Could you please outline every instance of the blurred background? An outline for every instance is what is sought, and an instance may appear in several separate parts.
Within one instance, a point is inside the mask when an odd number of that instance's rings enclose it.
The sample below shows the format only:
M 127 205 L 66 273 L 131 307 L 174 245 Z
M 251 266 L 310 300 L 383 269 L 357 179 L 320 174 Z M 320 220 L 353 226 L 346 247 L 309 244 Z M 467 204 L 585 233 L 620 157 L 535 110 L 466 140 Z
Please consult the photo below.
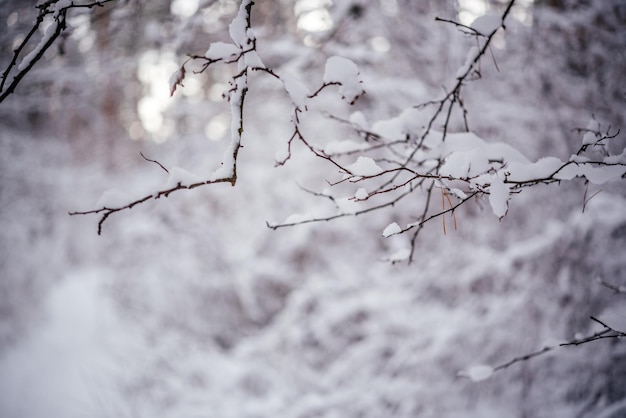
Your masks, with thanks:
M 391 255 L 411 244 L 408 236 L 380 237 L 389 222 L 412 217 L 411 204 L 352 218 L 273 231 L 265 225 L 314 208 L 321 201 L 300 188 L 322 191 L 337 175 L 336 168 L 296 146 L 286 166 L 273 167 L 292 133 L 291 104 L 280 83 L 263 73 L 251 75 L 237 185 L 214 185 L 174 194 L 111 217 L 98 237 L 96 216 L 68 217 L 68 212 L 94 209 L 101 194 L 113 188 L 136 198 L 162 187 L 168 174 L 139 155 L 207 176 L 218 167 L 230 134 L 230 109 L 221 96 L 234 69 L 219 65 L 189 76 L 171 98 L 168 80 L 190 54 L 204 54 L 211 42 L 228 41 L 228 26 L 239 6 L 231 0 L 118 0 L 93 9 L 75 10 L 68 16 L 68 29 L 0 108 L 0 417 L 623 417 L 626 412 L 626 347 L 623 340 L 609 339 L 561 349 L 498 371 L 486 381 L 472 382 L 457 373 L 477 364 L 496 366 L 528 353 L 603 330 L 590 315 L 626 332 L 626 297 L 598 281 L 626 287 L 626 188 L 622 181 L 586 189 L 583 180 L 533 188 L 514 196 L 508 215 L 499 222 L 485 201 L 474 201 L 456 211 L 457 228 L 431 221 L 417 240 L 413 264 L 388 262 Z M 622 1 L 519 0 L 480 67 L 482 78 L 465 86 L 464 99 L 470 129 L 485 140 L 508 142 L 534 161 L 545 155 L 567 159 L 581 147 L 580 129 L 595 119 L 605 130 L 626 128 L 626 4 Z M 353 107 L 329 100 L 321 105 L 329 112 L 346 118 L 357 109 L 371 122 L 394 118 L 406 108 L 442 97 L 476 40 L 434 17 L 470 24 L 478 15 L 503 13 L 507 1 L 361 0 L 257 0 L 252 13 L 259 54 L 267 67 L 298 77 L 313 90 L 321 82 L 327 56 L 345 55 L 359 65 L 366 93 Z M 0 10 L 0 62 L 3 72 L 37 17 L 36 0 L 2 0 Z M 315 142 L 359 138 L 342 123 L 322 118 L 310 133 Z M 452 120 L 451 130 L 462 131 L 461 118 Z M 623 134 L 615 140 L 615 149 L 624 149 Z

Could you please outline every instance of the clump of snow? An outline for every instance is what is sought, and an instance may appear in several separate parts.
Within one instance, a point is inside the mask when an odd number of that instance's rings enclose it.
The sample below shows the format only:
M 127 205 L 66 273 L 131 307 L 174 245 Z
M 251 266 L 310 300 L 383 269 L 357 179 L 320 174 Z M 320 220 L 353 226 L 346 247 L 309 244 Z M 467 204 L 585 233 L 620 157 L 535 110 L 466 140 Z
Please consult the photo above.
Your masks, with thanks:
M 376 122 L 372 125 L 372 132 L 390 140 L 400 140 L 405 139 L 407 135 L 418 135 L 424 127 L 424 113 L 415 108 L 407 108 L 398 116 L 388 120 L 384 120 Z
M 368 193 L 366 189 L 364 188 L 359 188 L 356 192 L 354 196 L 355 199 L 359 200 L 363 200 L 367 198 L 368 197 Z
M 509 184 L 504 183 L 504 179 L 498 175 L 492 177 L 492 180 L 489 189 L 489 202 L 494 213 L 499 219 L 503 218 L 506 214 L 508 210 L 508 203 L 510 192 Z
M 172 74 L 172 75 L 169 80 L 170 94 L 170 96 L 173 96 L 174 92 L 175 92 L 178 85 L 183 86 L 182 82 L 185 76 L 185 70 L 184 66 Z
M 254 51 L 249 51 L 245 53 L 244 58 L 245 64 L 247 67 L 254 68 L 266 68 L 256 51 L 252 50 Z
M 67 8 L 73 5 L 74 0 L 59 0 L 55 5 L 56 10 L 59 11 L 62 9 Z
M 357 65 L 349 59 L 337 56 L 332 56 L 326 61 L 325 72 L 323 78 L 324 83 L 330 84 L 333 83 L 339 83 L 339 92 L 347 102 L 352 103 L 361 95 L 364 93 L 361 85 L 362 83 Z
M 294 105 L 300 109 L 304 109 L 309 99 L 310 92 L 306 85 L 292 75 L 287 73 L 280 76 L 283 83 L 284 87 L 286 91 L 289 95 Z
M 127 205 L 134 200 L 132 198 L 130 195 L 115 189 L 111 189 L 104 192 L 98 200 L 95 207 L 102 208 L 116 208 L 123 207 Z
M 246 9 L 253 0 L 244 0 L 241 4 L 237 16 L 233 20 L 229 26 L 229 33 L 231 38 L 238 46 L 242 47 L 246 45 L 249 37 L 247 27 L 248 13 Z
M 440 173 L 445 176 L 457 177 L 474 176 L 484 173 L 491 169 L 497 168 L 503 164 L 491 163 L 494 161 L 500 161 L 510 163 L 514 162 L 526 164 L 530 164 L 530 162 L 521 152 L 509 145 L 504 143 L 488 143 L 472 133 L 454 133 L 447 135 L 446 140 L 440 147 L 440 155 L 446 157 Z
M 463 200 L 467 198 L 467 194 L 460 189 L 456 188 L 449 188 L 449 190 L 452 194 L 458 198 Z
M 598 167 L 589 165 L 570 164 L 558 172 L 554 177 L 560 180 L 570 180 L 575 177 L 584 177 L 592 183 L 597 184 L 603 184 L 607 182 L 618 178 L 626 174 L 626 167 L 620 165 L 612 166 L 602 166 Z
M 188 186 L 202 181 L 201 177 L 186 170 L 182 168 L 178 167 L 174 167 L 169 170 L 169 176 L 163 189 L 170 189 L 178 186 L 179 184 L 183 186 Z
M 339 213 L 346 214 L 355 214 L 361 207 L 360 203 L 356 201 L 351 197 L 343 197 L 341 198 L 336 198 L 335 203 L 337 207 Z
M 502 24 L 502 17 L 495 15 L 483 15 L 475 19 L 470 25 L 470 27 L 485 36 L 489 36 L 499 28 Z
M 356 162 L 346 167 L 347 170 L 352 174 L 356 176 L 363 177 L 374 176 L 379 174 L 383 171 L 376 163 L 373 159 L 369 157 L 359 156 L 356 161 Z
M 597 140 L 597 139 L 596 135 L 592 132 L 586 132 L 583 136 L 582 141 L 582 145 L 590 145 L 594 144 Z
M 394 222 L 390 224 L 383 230 L 382 236 L 386 238 L 392 235 L 399 234 L 402 230 L 398 223 Z
M 459 377 L 465 377 L 469 378 L 472 382 L 478 382 L 483 381 L 491 377 L 494 371 L 493 367 L 488 365 L 484 365 L 476 365 L 472 366 L 465 370 L 460 371 L 458 374 Z
M 350 115 L 349 120 L 354 126 L 360 129 L 367 130 L 369 125 L 365 116 L 361 111 L 355 111 Z
M 556 172 L 563 164 L 561 160 L 555 157 L 547 157 L 539 159 L 536 163 L 527 163 L 518 161 L 510 162 L 507 169 L 509 173 L 509 179 L 513 181 L 526 181 L 534 179 L 547 178 Z
M 226 60 L 241 53 L 241 49 L 237 46 L 235 44 L 222 42 L 215 42 L 210 44 L 209 48 L 205 54 L 205 58 L 212 60 Z
M 608 156 L 603 159 L 603 162 L 607 164 L 626 164 L 626 149 L 624 149 L 621 154 Z
M 586 127 L 587 131 L 583 136 L 582 140 L 582 144 L 583 146 L 588 145 L 592 145 L 596 143 L 598 139 L 595 133 L 595 131 L 598 127 L 598 123 L 594 119 L 590 119 Z

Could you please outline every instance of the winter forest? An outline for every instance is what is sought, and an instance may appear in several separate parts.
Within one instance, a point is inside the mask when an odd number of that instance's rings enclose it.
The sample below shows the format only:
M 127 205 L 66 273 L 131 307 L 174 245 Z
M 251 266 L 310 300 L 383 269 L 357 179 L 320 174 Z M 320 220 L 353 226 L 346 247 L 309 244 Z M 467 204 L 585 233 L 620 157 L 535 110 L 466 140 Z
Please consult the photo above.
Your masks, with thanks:
M 344 418 L 355 417 L 484 418 L 625 418 L 626 412 L 626 131 L 626 1 L 608 0 L 0 0 L 0 417 Z

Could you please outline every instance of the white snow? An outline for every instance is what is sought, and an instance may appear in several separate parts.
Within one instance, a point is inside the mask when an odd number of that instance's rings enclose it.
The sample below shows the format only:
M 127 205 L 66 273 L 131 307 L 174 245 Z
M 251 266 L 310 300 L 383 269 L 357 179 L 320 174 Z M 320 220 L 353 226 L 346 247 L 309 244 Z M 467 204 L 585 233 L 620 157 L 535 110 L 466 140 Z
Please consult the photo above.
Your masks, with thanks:
M 597 142 L 597 138 L 595 134 L 592 132 L 586 132 L 583 136 L 582 141 L 582 145 L 592 145 L 596 143 Z
M 362 177 L 374 176 L 379 174 L 383 171 L 376 163 L 373 159 L 369 157 L 359 156 L 353 164 L 346 166 L 346 169 L 349 170 L 352 175 Z
M 390 255 L 388 261 L 395 263 L 405 261 L 409 259 L 411 254 L 411 249 L 409 248 L 401 248 Z
M 626 167 L 622 166 L 594 166 L 587 164 L 584 165 L 570 164 L 555 175 L 555 178 L 563 180 L 569 180 L 575 177 L 582 176 L 588 179 L 591 183 L 598 184 L 604 184 L 612 180 L 617 179 L 626 173 Z
M 208 49 L 205 54 L 205 58 L 212 60 L 229 60 L 231 57 L 236 56 L 241 53 L 241 49 L 236 45 L 231 43 L 219 42 L 211 43 Z
M 106 114 L 83 104 L 75 94 L 55 96 L 52 104 L 73 101 L 64 112 L 93 122 L 77 141 L 96 144 L 93 154 L 121 169 L 108 170 L 77 157 L 75 144 L 52 136 L 63 124 L 44 113 L 41 137 L 19 132 L 13 140 L 6 125 L 21 125 L 27 102 L 7 100 L 5 114 L 19 109 L 18 118 L 0 118 L 0 176 L 6 180 L 0 193 L 3 273 L 0 303 L 10 315 L 0 315 L 0 417 L 146 416 L 168 418 L 193 416 L 238 417 L 504 417 L 520 411 L 539 411 L 547 417 L 606 416 L 611 402 L 594 403 L 593 394 L 578 391 L 580 381 L 614 386 L 620 377 L 603 373 L 621 352 L 618 340 L 561 348 L 496 373 L 481 362 L 503 363 L 536 350 L 549 337 L 571 336 L 572 317 L 583 336 L 603 328 L 585 318 L 591 314 L 619 329 L 624 313 L 621 295 L 588 280 L 585 272 L 596 272 L 621 289 L 626 283 L 612 273 L 624 271 L 622 228 L 626 220 L 623 179 L 603 189 L 581 212 L 584 182 L 528 188 L 510 196 L 507 222 L 489 222 L 488 196 L 472 200 L 455 211 L 461 230 L 444 238 L 439 217 L 426 225 L 411 248 L 412 234 L 397 233 L 419 219 L 431 180 L 408 198 L 381 211 L 314 224 L 269 230 L 263 221 L 273 217 L 301 222 L 338 214 L 331 199 L 303 193 L 296 184 L 334 198 L 341 214 L 371 206 L 353 199 L 375 191 L 390 175 L 330 186 L 337 169 L 299 147 L 289 165 L 274 171 L 271 157 L 284 157 L 293 126 L 289 121 L 298 96 L 269 75 L 255 74 L 243 114 L 246 121 L 238 187 L 208 186 L 112 216 L 99 237 L 95 232 L 99 216 L 78 219 L 52 209 L 82 207 L 112 184 L 124 184 L 128 190 L 159 190 L 161 174 L 144 176 L 127 163 L 138 145 L 122 141 L 100 153 L 97 138 L 108 138 Z M 581 135 L 570 134 L 574 142 L 560 144 L 562 126 L 588 119 L 586 105 L 614 120 L 620 115 L 609 94 L 605 106 L 587 92 L 595 81 L 578 86 L 566 72 L 556 71 L 563 56 L 542 57 L 536 54 L 548 44 L 558 46 L 560 34 L 547 43 L 535 43 L 523 72 L 506 71 L 519 63 L 517 54 L 495 54 L 502 72 L 496 73 L 486 55 L 484 80 L 466 86 L 470 126 L 484 134 L 484 140 L 471 134 L 431 132 L 409 166 L 424 173 L 442 156 L 450 173 L 478 176 L 500 214 L 506 213 L 507 193 L 503 178 L 522 181 L 551 174 L 568 160 L 541 157 L 551 148 L 563 159 L 580 146 Z M 435 107 L 401 109 L 441 97 L 441 83 L 449 86 L 466 50 L 461 45 L 476 40 L 423 29 L 420 16 L 408 15 L 400 33 L 393 32 L 395 19 L 363 13 L 363 43 L 342 31 L 347 45 L 332 41 L 315 48 L 303 47 L 301 36 L 265 26 L 259 44 L 272 64 L 281 63 L 308 86 L 324 71 L 323 53 L 350 54 L 372 89 L 363 109 L 385 139 L 419 138 Z M 193 122 L 173 126 L 178 142 L 158 146 L 206 179 L 205 168 L 223 162 L 215 177 L 230 177 L 240 140 L 241 93 L 247 82 L 223 85 L 236 68 L 224 68 L 213 90 L 237 89 L 230 97 L 233 120 L 231 142 L 221 144 L 194 137 L 193 126 L 224 112 L 225 103 L 210 100 L 178 101 L 162 117 Z M 300 116 L 305 137 L 328 152 L 355 151 L 381 142 L 364 142 L 349 125 L 318 117 L 321 108 L 345 120 L 353 109 L 329 93 L 310 101 L 311 112 Z M 33 85 L 68 79 L 70 90 L 91 98 L 102 86 L 87 77 L 50 67 L 30 75 Z M 414 41 L 417 47 L 397 60 L 371 53 L 366 24 L 373 22 L 390 41 Z M 385 169 L 412 154 L 414 140 L 387 150 L 371 150 L 338 159 L 348 165 L 363 154 Z M 80 264 L 98 271 L 102 289 L 89 287 L 90 275 L 82 271 L 73 278 L 78 289 L 64 286 L 65 273 Z M 472 189 L 465 181 L 439 180 L 454 196 L 467 197 Z M 562 95 L 550 104 L 541 99 L 540 83 L 545 76 Z M 349 9 L 352 2 L 298 1 L 329 9 L 338 24 L 337 8 Z M 121 321 L 103 323 L 91 318 L 104 312 L 101 303 L 109 303 Z M 524 52 L 525 26 L 515 25 L 510 43 Z M 175 18 L 171 22 L 175 46 L 190 33 Z M 572 163 L 562 176 L 601 175 Z M 209 2 L 235 15 L 238 1 Z M 164 92 L 179 59 L 172 62 L 160 84 Z M 110 350 L 102 339 L 132 345 L 131 349 Z M 54 301 L 38 313 L 37 300 L 48 293 Z M 356 112 L 348 118 L 355 126 L 371 126 Z M 570 160 L 582 163 L 604 155 L 596 152 Z M 456 108 L 450 129 L 462 129 L 460 114 Z M 86 62 L 99 62 L 96 48 L 85 52 Z M 244 43 L 254 35 L 231 26 Z M 438 189 L 429 214 L 441 209 Z M 605 158 L 606 163 L 624 161 L 625 154 Z M 123 88 L 126 75 L 111 68 Z M 400 11 L 412 2 L 389 2 Z M 522 368 L 533 384 L 517 379 Z M 195 17 L 203 28 L 207 17 L 199 12 Z M 134 105 L 121 95 L 120 108 Z M 256 59 L 252 54 L 239 62 L 249 65 Z M 218 39 L 228 39 L 228 33 L 210 33 Z M 465 379 L 455 379 L 455 372 L 463 368 Z M 375 195 L 378 204 L 393 194 Z M 439 130 L 444 120 L 440 116 L 432 126 Z M 574 303 L 558 303 L 565 296 Z
M 361 203 L 356 201 L 351 197 L 345 197 L 335 198 L 335 203 L 337 207 L 338 213 L 345 214 L 355 214 L 361 207 Z
M 500 219 L 504 217 L 508 210 L 508 203 L 510 191 L 510 188 L 508 184 L 504 183 L 504 179 L 498 175 L 492 177 L 489 189 L 489 203 L 495 215 Z
M 491 377 L 494 371 L 493 367 L 488 365 L 479 364 L 472 366 L 465 370 L 459 372 L 458 375 L 461 377 L 465 377 L 469 378 L 472 382 L 478 382 L 483 381 Z
M 368 193 L 366 189 L 361 187 L 355 193 L 354 197 L 358 200 L 362 200 L 367 198 L 368 197 Z
M 308 215 L 296 213 L 297 214 L 292 214 L 287 217 L 283 223 L 286 224 L 295 224 L 309 220 L 312 218 Z
M 55 8 L 58 12 L 61 9 L 69 7 L 73 5 L 74 1 L 72 0 L 60 0 L 55 4 Z
M 400 233 L 402 230 L 398 223 L 394 222 L 390 224 L 383 230 L 382 236 L 386 238 L 387 237 Z
M 582 146 L 588 145 L 592 145 L 596 143 L 598 139 L 596 136 L 595 132 L 598 130 L 599 126 L 598 122 L 593 118 L 588 121 L 586 126 L 587 132 L 584 133 L 582 140 Z
M 337 56 L 333 56 L 327 59 L 323 79 L 324 83 L 340 83 L 339 92 L 348 103 L 353 103 L 359 95 L 363 95 L 364 91 L 361 85 L 362 83 L 357 65 L 349 59 Z
M 169 86 L 170 96 L 173 96 L 174 92 L 175 92 L 178 85 L 182 86 L 182 82 L 184 78 L 185 74 L 184 69 L 180 68 L 172 74 L 169 80 Z
M 534 179 L 540 179 L 548 177 L 557 171 L 563 164 L 561 160 L 555 157 L 544 157 L 533 163 L 528 162 L 528 163 L 517 161 L 509 162 L 506 170 L 511 174 L 507 177 L 512 181 L 526 181 Z
M 408 108 L 403 111 L 397 116 L 391 119 L 378 121 L 373 124 L 371 129 L 373 133 L 375 133 L 389 140 L 400 140 L 405 139 L 406 136 L 412 134 L 419 134 L 423 128 L 425 120 L 425 115 L 423 111 L 415 108 Z
M 247 34 L 247 12 L 246 8 L 253 0 L 243 0 L 241 4 L 237 15 L 229 25 L 229 33 L 231 38 L 235 44 L 242 48 L 244 48 L 247 44 L 248 37 Z
M 498 29 L 502 24 L 502 20 L 500 16 L 496 15 L 490 15 L 486 15 L 480 16 L 473 21 L 470 25 L 470 27 L 478 32 L 483 35 L 488 36 Z
M 281 80 L 294 105 L 302 110 L 304 110 L 309 99 L 310 92 L 306 85 L 289 73 L 281 74 Z
M 201 177 L 186 170 L 180 167 L 172 167 L 169 171 L 169 175 L 167 180 L 163 187 L 165 190 L 170 189 L 178 186 L 179 184 L 183 186 L 187 186 L 204 181 Z
M 115 189 L 111 189 L 104 192 L 97 201 L 96 207 L 101 208 L 117 208 L 126 206 L 134 200 L 132 196 L 119 190 Z
M 363 130 L 367 130 L 369 126 L 366 116 L 360 111 L 356 111 L 350 114 L 349 120 L 352 124 L 358 128 Z
M 456 78 L 462 78 L 471 68 L 478 53 L 478 48 L 474 46 L 467 52 L 465 60 L 463 65 L 458 69 L 456 74 Z
M 266 68 L 258 54 L 254 49 L 253 51 L 249 51 L 245 53 L 244 57 L 245 65 L 250 68 L 259 69 Z

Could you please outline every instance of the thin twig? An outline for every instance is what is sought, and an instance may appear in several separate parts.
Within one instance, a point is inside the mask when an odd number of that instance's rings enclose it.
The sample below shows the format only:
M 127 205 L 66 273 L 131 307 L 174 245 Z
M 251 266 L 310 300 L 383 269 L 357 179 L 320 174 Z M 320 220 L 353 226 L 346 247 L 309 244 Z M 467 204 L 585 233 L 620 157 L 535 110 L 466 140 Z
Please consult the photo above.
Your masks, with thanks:
M 158 161 L 147 158 L 141 151 L 140 154 L 142 158 L 143 156 L 143 159 L 149 162 L 155 163 L 156 164 L 167 173 L 169 174 L 169 170 L 166 168 L 159 162 Z

